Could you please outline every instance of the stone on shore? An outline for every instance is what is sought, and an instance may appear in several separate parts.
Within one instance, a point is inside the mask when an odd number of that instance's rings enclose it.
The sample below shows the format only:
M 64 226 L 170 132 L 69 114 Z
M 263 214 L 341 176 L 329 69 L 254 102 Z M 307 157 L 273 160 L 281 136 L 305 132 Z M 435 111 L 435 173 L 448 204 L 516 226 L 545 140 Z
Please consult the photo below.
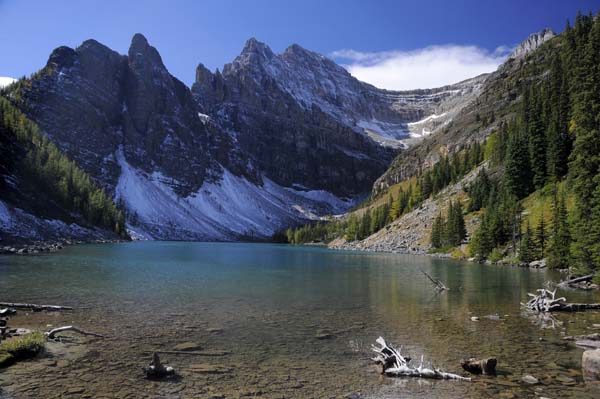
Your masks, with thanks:
M 585 350 L 582 356 L 582 368 L 583 374 L 586 380 L 596 381 L 600 381 L 600 349 Z

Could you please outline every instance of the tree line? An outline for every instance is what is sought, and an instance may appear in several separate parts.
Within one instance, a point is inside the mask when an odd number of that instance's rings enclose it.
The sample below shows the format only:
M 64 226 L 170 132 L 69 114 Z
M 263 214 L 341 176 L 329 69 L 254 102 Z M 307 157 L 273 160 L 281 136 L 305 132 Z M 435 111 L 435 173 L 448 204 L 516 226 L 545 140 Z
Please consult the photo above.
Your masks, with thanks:
M 467 173 L 482 162 L 484 158 L 485 143 L 474 142 L 448 156 L 444 154 L 433 166 L 418 173 L 414 183 L 412 182 L 405 188 L 400 187 L 396 196 L 390 194 L 387 202 L 376 207 L 365 208 L 361 215 L 355 211 L 343 220 L 313 223 L 295 228 L 289 228 L 286 232 L 285 237 L 288 243 L 299 244 L 314 242 L 327 242 L 337 237 L 343 237 L 348 241 L 362 240 L 380 230 L 407 213 L 421 205 L 423 201 L 437 194 L 447 186 L 457 182 Z

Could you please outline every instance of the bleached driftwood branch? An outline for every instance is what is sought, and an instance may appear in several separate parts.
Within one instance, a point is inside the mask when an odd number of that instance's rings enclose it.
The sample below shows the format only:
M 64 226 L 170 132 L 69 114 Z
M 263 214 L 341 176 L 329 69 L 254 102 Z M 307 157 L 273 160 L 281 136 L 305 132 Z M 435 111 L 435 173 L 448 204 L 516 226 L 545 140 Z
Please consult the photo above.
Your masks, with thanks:
M 58 327 L 51 330 L 45 333 L 46 336 L 50 339 L 54 339 L 56 335 L 57 334 L 61 332 L 68 331 L 74 331 L 84 335 L 87 335 L 104 338 L 104 335 L 97 333 L 80 329 L 80 328 L 73 326 L 61 326 L 63 327 Z
M 561 281 L 558 285 L 562 287 L 567 287 L 573 284 L 576 284 L 582 282 L 588 282 L 592 280 L 594 276 L 594 274 L 590 274 L 588 275 L 587 275 L 571 279 L 563 281 Z
M 435 279 L 426 272 L 425 271 L 421 269 L 421 271 L 435 286 L 437 290 L 441 291 L 448 290 L 448 289 L 439 279 Z
M 566 298 L 562 297 L 558 298 L 555 298 L 556 288 L 553 292 L 543 288 L 536 291 L 540 293 L 537 295 L 529 293 L 527 294 L 531 299 L 525 304 L 521 304 L 531 310 L 539 312 L 550 312 L 557 309 L 561 306 L 566 302 Z
M 423 366 L 423 356 L 421 356 L 421 361 L 418 367 L 409 366 L 410 358 L 404 357 L 401 353 L 401 348 L 398 350 L 388 343 L 380 336 L 376 341 L 381 346 L 379 347 L 372 345 L 372 350 L 378 354 L 372 360 L 380 365 L 382 374 L 389 376 L 404 376 L 425 378 L 438 379 L 446 379 L 470 381 L 472 379 L 455 374 L 441 371 L 432 366 L 429 368 Z
M 18 303 L 0 302 L 0 307 L 16 308 L 27 309 L 35 311 L 40 311 L 44 310 L 49 311 L 54 311 L 71 310 L 74 308 L 66 306 L 48 305 L 43 305 L 27 303 Z
M 526 303 L 521 305 L 532 311 L 547 313 L 555 311 L 570 311 L 593 310 L 600 309 L 600 303 L 593 303 L 589 304 L 583 303 L 567 303 L 565 297 L 555 298 L 556 290 L 552 291 L 545 289 L 538 289 L 539 294 L 537 295 L 529 293 L 527 295 L 532 298 Z

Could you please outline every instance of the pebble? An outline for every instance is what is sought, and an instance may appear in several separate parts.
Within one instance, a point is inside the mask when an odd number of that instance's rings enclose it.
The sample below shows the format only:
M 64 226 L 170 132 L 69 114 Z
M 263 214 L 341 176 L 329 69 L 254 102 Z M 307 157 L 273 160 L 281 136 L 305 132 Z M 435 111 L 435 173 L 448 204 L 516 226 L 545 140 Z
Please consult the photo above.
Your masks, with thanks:
M 539 380 L 533 376 L 531 375 L 524 375 L 521 380 L 526 383 L 529 384 L 534 385 L 539 383 Z

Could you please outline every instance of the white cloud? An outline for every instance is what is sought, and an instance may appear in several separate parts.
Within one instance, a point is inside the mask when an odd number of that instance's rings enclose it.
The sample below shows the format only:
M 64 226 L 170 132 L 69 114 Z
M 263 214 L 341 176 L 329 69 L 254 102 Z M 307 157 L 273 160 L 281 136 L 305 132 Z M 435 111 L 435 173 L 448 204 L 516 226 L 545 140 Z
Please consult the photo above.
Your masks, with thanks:
M 9 77 L 0 77 L 0 88 L 2 88 L 11 84 L 15 82 L 17 80 Z
M 384 89 L 403 90 L 438 87 L 458 82 L 485 73 L 494 71 L 506 58 L 512 49 L 507 46 L 500 46 L 492 52 L 476 46 L 454 45 L 440 45 L 409 51 L 361 52 L 349 49 L 335 51 L 329 55 L 338 60 L 354 76 L 360 80 Z

